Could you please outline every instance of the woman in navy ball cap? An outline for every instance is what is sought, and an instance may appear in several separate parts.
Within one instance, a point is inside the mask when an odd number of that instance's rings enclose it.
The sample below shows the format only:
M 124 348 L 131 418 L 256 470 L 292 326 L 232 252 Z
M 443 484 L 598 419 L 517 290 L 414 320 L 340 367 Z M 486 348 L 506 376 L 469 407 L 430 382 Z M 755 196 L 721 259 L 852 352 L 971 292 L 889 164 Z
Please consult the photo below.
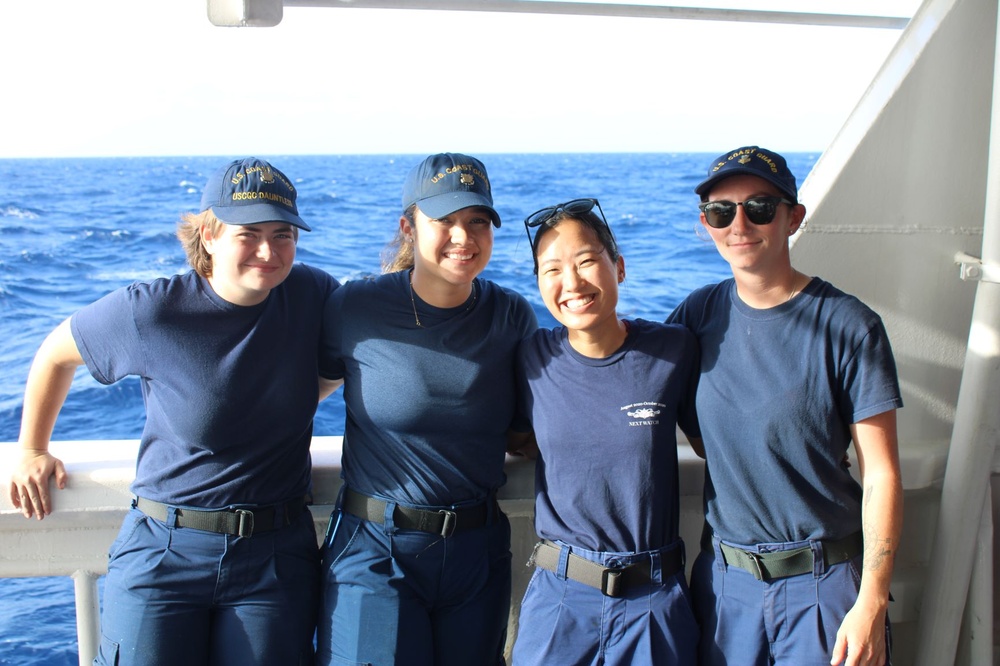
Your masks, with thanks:
M 457 153 L 434 154 L 412 169 L 405 183 L 396 240 L 381 277 L 347 282 L 334 296 L 335 313 L 324 354 L 336 360 L 321 373 L 335 379 L 343 378 L 347 416 L 342 466 L 344 488 L 325 543 L 323 599 L 318 630 L 318 664 L 366 663 L 417 666 L 481 666 L 501 664 L 510 600 L 510 526 L 497 504 L 496 493 L 505 480 L 503 465 L 515 408 L 513 356 L 519 340 L 537 327 L 535 315 L 524 297 L 479 277 L 492 253 L 494 228 L 500 226 L 486 169 L 478 159 Z
M 896 409 L 902 406 L 894 359 L 881 318 L 866 305 L 819 278 L 805 275 L 791 266 L 789 237 L 801 227 L 807 210 L 798 202 L 795 178 L 781 154 L 748 145 L 717 157 L 695 191 L 701 198 L 700 221 L 733 271 L 733 278 L 693 291 L 667 320 L 689 326 L 702 344 L 701 370 L 696 399 L 707 466 L 705 500 L 707 529 L 692 574 L 691 590 L 702 627 L 701 664 L 746 664 L 879 666 L 890 662 L 887 615 L 892 564 L 901 531 L 902 495 L 896 433 Z M 861 485 L 852 477 L 846 457 L 852 440 L 858 456 Z
M 28 517 L 45 518 L 58 502 L 48 491 L 51 478 L 60 489 L 68 482 L 63 463 L 48 453 L 49 438 L 77 367 L 84 364 L 97 381 L 108 385 L 128 376 L 140 377 L 147 412 L 132 491 L 137 496 L 112 547 L 104 593 L 98 664 L 270 665 L 310 663 L 318 597 L 319 557 L 313 519 L 306 505 L 311 488 L 309 449 L 317 400 L 338 386 L 318 376 L 318 352 L 323 312 L 339 283 L 322 271 L 294 262 L 299 230 L 310 230 L 298 214 L 295 188 L 285 175 L 264 160 L 250 158 L 232 161 L 211 176 L 204 191 L 200 214 L 185 214 L 177 232 L 194 271 L 123 287 L 74 313 L 50 334 L 37 352 L 26 386 L 20 440 L 24 453 L 11 481 L 11 500 Z

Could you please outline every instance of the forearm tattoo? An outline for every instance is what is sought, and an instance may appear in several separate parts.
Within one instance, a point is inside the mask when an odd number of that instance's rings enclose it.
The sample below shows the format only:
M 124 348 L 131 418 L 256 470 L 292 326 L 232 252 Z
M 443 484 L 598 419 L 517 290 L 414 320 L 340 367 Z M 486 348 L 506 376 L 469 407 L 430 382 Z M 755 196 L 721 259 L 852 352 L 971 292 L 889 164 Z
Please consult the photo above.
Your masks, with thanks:
M 884 537 L 870 519 L 869 512 L 872 510 L 870 506 L 875 490 L 874 486 L 865 486 L 863 496 L 863 526 L 864 548 L 864 570 L 877 570 L 884 566 L 887 560 L 891 563 L 894 555 L 891 538 Z

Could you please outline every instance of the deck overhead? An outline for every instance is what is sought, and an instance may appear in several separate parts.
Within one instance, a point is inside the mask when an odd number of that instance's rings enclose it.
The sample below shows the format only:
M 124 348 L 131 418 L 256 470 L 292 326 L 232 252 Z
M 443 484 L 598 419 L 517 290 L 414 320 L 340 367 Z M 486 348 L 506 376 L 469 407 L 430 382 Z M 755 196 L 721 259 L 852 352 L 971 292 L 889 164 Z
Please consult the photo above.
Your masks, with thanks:
M 709 8 L 657 5 L 552 1 L 544 0 L 283 0 L 207 0 L 209 19 L 215 25 L 222 27 L 272 27 L 280 23 L 283 13 L 283 6 L 302 7 L 493 12 L 531 14 L 549 14 L 666 19 L 776 23 L 864 28 L 904 28 L 908 21 L 907 17 Z

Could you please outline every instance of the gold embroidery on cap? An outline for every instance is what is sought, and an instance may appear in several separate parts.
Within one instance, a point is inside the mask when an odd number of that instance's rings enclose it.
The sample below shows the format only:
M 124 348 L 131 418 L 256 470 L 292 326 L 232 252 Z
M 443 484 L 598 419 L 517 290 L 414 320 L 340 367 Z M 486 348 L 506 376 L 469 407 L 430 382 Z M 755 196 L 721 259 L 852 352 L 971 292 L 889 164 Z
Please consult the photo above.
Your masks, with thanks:
M 746 155 L 744 155 L 739 158 L 738 162 L 745 165 L 751 161 L 750 157 Z
M 466 186 L 470 186 L 474 185 L 475 181 L 474 177 L 470 174 L 466 173 L 462 173 L 460 176 L 460 183 Z
M 273 169 L 269 166 L 262 168 L 260 175 L 260 179 L 265 183 L 273 183 L 274 181 Z

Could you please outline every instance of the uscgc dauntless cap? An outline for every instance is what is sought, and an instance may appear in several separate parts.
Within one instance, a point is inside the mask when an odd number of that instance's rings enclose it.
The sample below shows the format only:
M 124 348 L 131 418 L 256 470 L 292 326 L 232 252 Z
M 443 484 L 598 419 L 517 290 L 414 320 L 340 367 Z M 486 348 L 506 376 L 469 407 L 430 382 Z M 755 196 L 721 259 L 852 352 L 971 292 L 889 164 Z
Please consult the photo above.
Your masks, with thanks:
M 413 204 L 417 205 L 423 213 L 432 218 L 439 219 L 465 208 L 476 206 L 488 209 L 495 226 L 501 226 L 501 220 L 494 208 L 489 179 L 485 167 L 478 159 L 458 153 L 442 153 L 428 157 L 410 171 L 403 188 L 402 203 L 404 211 Z
M 747 146 L 729 152 L 720 156 L 713 161 L 708 170 L 708 177 L 695 188 L 695 192 L 704 198 L 719 181 L 732 176 L 744 174 L 754 175 L 770 182 L 792 201 L 797 203 L 797 189 L 795 177 L 788 168 L 785 160 L 780 154 L 755 146 Z
M 312 230 L 298 215 L 296 204 L 296 190 L 286 176 L 267 162 L 257 158 L 250 157 L 239 160 L 234 160 L 211 176 L 206 184 L 201 203 L 201 213 L 210 209 L 223 224 L 242 225 L 283 221 L 307 231 Z

